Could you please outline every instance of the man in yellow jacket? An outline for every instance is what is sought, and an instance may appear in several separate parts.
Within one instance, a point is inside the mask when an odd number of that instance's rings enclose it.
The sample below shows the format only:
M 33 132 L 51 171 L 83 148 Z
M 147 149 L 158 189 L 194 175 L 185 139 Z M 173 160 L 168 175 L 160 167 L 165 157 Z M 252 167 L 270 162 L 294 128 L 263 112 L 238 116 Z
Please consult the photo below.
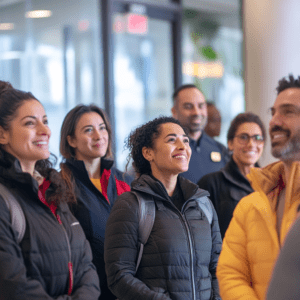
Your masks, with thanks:
M 218 265 L 217 272 L 222 300 L 246 300 L 264 299 L 274 265 L 285 237 L 297 214 L 297 207 L 300 203 L 300 76 L 296 80 L 291 74 L 288 79 L 280 80 L 277 89 L 277 97 L 273 107 L 271 108 L 272 118 L 269 125 L 269 131 L 273 156 L 279 159 L 279 162 L 273 163 L 262 169 L 253 168 L 248 177 L 255 192 L 242 199 L 237 206 L 223 241 L 223 246 Z M 255 151 L 255 149 L 249 149 L 245 146 L 245 151 Z

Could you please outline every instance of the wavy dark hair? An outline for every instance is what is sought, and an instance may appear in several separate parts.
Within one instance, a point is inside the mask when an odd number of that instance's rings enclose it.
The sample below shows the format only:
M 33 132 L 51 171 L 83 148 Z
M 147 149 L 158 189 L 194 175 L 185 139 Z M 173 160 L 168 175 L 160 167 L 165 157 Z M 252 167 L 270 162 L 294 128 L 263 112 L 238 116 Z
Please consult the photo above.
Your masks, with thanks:
M 26 101 L 30 101 L 34 100 L 40 102 L 40 101 L 35 98 L 32 93 L 28 92 L 21 91 L 13 88 L 10 82 L 0 81 L 0 126 L 5 130 L 9 130 L 11 122 L 16 116 L 20 108 Z M 52 159 L 40 160 L 36 161 L 35 170 L 39 172 L 42 176 L 51 182 L 53 188 L 53 192 L 47 196 L 47 200 L 49 203 L 53 201 L 58 204 L 62 202 L 72 202 L 74 199 L 74 194 L 70 191 L 62 180 L 60 175 L 53 167 L 56 162 L 56 157 L 53 155 L 51 155 Z M 2 145 L 0 145 L 0 160 L 5 167 L 6 163 L 4 160 L 5 152 Z
M 259 116 L 255 114 L 250 112 L 245 112 L 247 113 L 241 113 L 236 116 L 231 122 L 229 129 L 227 133 L 227 142 L 232 141 L 234 138 L 239 126 L 245 123 L 256 123 L 260 128 L 262 132 L 263 139 L 266 140 L 266 130 L 264 125 L 262 121 Z
M 285 89 L 292 88 L 300 88 L 300 76 L 297 77 L 299 78 L 293 78 L 295 77 L 291 74 L 290 73 L 287 80 L 284 76 L 281 80 L 279 80 L 277 88 L 276 86 L 277 94 L 277 95 L 281 92 L 285 90 Z
M 178 120 L 177 120 L 172 117 L 161 116 L 137 128 L 131 132 L 125 143 L 125 146 L 130 152 L 127 159 L 127 163 L 126 170 L 129 163 L 132 159 L 133 163 L 133 167 L 138 175 L 147 174 L 151 174 L 151 167 L 149 161 L 144 158 L 142 151 L 143 147 L 153 148 L 154 144 L 154 140 L 160 136 L 161 132 L 161 125 L 167 123 L 173 123 L 177 124 L 183 128 L 183 129 L 186 134 L 186 129 L 181 126 Z

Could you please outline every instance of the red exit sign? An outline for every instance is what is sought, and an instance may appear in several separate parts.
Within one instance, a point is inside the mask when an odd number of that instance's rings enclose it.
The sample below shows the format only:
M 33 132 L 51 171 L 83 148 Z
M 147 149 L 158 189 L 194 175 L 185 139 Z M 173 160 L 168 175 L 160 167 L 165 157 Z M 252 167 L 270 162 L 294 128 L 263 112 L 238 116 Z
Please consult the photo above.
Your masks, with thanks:
M 143 15 L 142 15 L 131 13 L 130 12 L 127 16 L 127 32 L 134 34 L 146 34 L 148 31 L 148 20 L 147 16 Z
M 133 34 L 147 34 L 148 32 L 148 17 L 144 15 L 133 13 L 128 13 L 128 14 L 120 16 L 120 15 L 115 18 L 113 28 L 116 33 L 122 33 L 127 32 Z

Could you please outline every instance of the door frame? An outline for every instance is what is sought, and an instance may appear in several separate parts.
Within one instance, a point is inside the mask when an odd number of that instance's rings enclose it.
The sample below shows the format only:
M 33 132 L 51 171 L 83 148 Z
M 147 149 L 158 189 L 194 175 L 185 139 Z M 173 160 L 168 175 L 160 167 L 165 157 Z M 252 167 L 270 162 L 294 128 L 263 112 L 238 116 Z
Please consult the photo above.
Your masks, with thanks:
M 164 4 L 151 3 L 128 0 L 101 0 L 102 24 L 103 56 L 104 76 L 104 96 L 105 110 L 110 120 L 113 138 L 112 141 L 113 152 L 116 153 L 116 146 L 114 140 L 116 136 L 115 123 L 114 91 L 114 73 L 113 62 L 114 54 L 112 17 L 115 12 L 124 12 L 128 11 L 131 5 L 140 5 L 146 8 L 147 16 L 156 19 L 165 20 L 172 23 L 172 54 L 173 60 L 172 64 L 173 68 L 173 78 L 174 90 L 182 84 L 182 18 L 183 10 L 181 0 L 174 0 Z

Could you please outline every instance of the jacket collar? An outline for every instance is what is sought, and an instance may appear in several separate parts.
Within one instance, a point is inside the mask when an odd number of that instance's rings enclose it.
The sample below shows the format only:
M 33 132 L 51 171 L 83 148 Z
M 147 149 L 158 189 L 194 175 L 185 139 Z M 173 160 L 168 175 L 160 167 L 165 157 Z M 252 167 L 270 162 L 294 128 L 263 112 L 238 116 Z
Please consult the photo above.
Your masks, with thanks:
M 38 183 L 29 173 L 23 172 L 20 163 L 18 159 L 9 153 L 3 150 L 0 150 L 3 156 L 4 157 L 0 159 L 0 177 L 2 182 L 4 182 L 9 185 L 16 184 L 23 184 L 32 186 L 35 191 L 39 190 L 38 189 Z
M 251 186 L 250 183 L 247 179 L 247 178 L 243 176 L 234 160 L 233 159 L 231 155 L 230 161 L 225 165 L 225 167 L 220 170 L 220 171 L 228 181 L 237 186 L 241 188 L 250 193 L 254 192 Z
M 73 170 L 81 173 L 88 177 L 88 174 L 83 161 L 74 159 L 75 158 L 70 158 L 72 159 L 66 159 L 65 162 L 67 165 L 67 166 L 72 168 Z M 112 167 L 114 163 L 114 160 L 107 159 L 105 158 L 101 158 L 101 170 L 105 169 L 110 170 Z
M 282 176 L 284 176 L 284 167 L 283 162 L 279 161 L 271 164 L 261 169 L 257 168 L 253 168 L 247 176 L 254 190 L 266 195 L 270 203 L 272 209 L 275 210 L 277 204 L 278 192 L 281 187 L 280 187 Z M 286 192 L 285 196 L 286 206 L 289 207 L 297 200 L 299 199 L 300 191 L 300 162 L 297 161 L 292 164 L 290 175 L 290 178 L 285 179 L 286 185 Z
M 157 179 L 151 175 L 142 174 L 138 179 L 133 181 L 131 185 L 133 190 L 143 192 L 152 195 L 161 199 L 164 200 L 170 199 L 169 198 L 168 194 L 163 184 Z M 184 201 L 195 199 L 204 196 L 209 196 L 209 193 L 206 191 L 201 189 L 195 184 L 181 176 L 178 176 L 178 181 L 184 197 Z

